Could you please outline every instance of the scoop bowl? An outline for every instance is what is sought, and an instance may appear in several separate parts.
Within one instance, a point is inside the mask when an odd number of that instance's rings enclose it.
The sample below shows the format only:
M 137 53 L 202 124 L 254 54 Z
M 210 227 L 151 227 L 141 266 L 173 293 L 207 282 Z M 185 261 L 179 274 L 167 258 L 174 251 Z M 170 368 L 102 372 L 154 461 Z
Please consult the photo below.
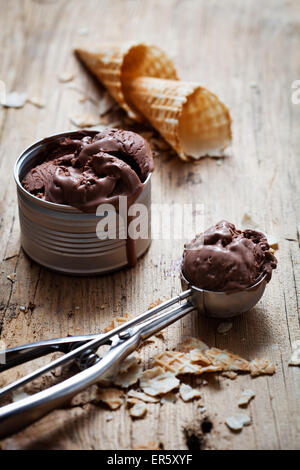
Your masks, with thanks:
M 191 289 L 192 293 L 191 292 L 190 300 L 200 313 L 213 318 L 217 318 L 221 319 L 234 317 L 249 311 L 256 305 L 263 295 L 267 283 L 265 275 L 253 285 L 246 289 L 229 292 L 218 292 L 203 290 L 191 285 L 181 272 L 181 283 L 183 290 Z

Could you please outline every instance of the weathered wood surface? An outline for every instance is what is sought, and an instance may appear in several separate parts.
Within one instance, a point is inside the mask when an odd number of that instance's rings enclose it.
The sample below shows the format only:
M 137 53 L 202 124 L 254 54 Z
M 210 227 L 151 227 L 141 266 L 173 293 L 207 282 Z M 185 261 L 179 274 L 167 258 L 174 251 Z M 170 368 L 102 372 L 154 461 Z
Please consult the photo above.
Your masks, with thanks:
M 154 241 L 150 250 L 135 268 L 104 277 L 72 278 L 52 273 L 30 261 L 20 249 L 16 192 L 12 174 L 14 162 L 21 151 L 34 141 L 47 135 L 72 128 L 68 116 L 76 110 L 87 110 L 90 105 L 79 102 L 79 94 L 57 80 L 57 74 L 72 69 L 77 74 L 73 84 L 100 97 L 102 92 L 78 64 L 71 53 L 77 44 L 129 40 L 145 40 L 162 46 L 174 59 L 182 79 L 202 82 L 219 95 L 230 108 L 233 119 L 233 156 L 219 165 L 212 159 L 204 159 L 199 165 L 185 164 L 165 154 L 156 160 L 156 170 L 153 180 L 153 202 L 204 202 L 206 227 L 224 217 L 239 225 L 246 211 L 260 226 L 279 239 L 278 267 L 262 301 L 249 315 L 236 319 L 231 331 L 225 337 L 217 333 L 217 322 L 200 319 L 194 314 L 167 329 L 165 342 L 158 343 L 158 350 L 175 347 L 184 336 L 197 335 L 209 344 L 232 350 L 247 358 L 266 357 L 275 362 L 277 369 L 275 376 L 253 379 L 243 375 L 233 382 L 219 376 L 202 389 L 205 406 L 214 426 L 202 446 L 217 449 L 300 449 L 300 369 L 287 366 L 293 340 L 300 339 L 298 304 L 300 283 L 299 250 L 299 184 L 300 105 L 291 104 L 292 82 L 300 77 L 300 4 L 296 1 L 225 0 L 221 1 L 175 0 L 84 0 L 1 0 L 0 31 L 0 77 L 8 91 L 17 90 L 40 96 L 46 105 L 42 110 L 28 104 L 21 110 L 0 110 L 0 145 L 1 257 L 0 312 L 1 339 L 11 346 L 45 338 L 100 331 L 112 318 L 127 311 L 136 316 L 158 297 L 170 297 L 181 288 L 171 265 L 181 256 L 181 241 Z M 189 426 L 199 412 L 195 404 L 177 404 L 151 405 L 145 419 L 132 421 L 124 407 L 113 413 L 113 420 L 107 421 L 108 410 L 90 405 L 69 410 L 58 410 L 18 435 L 2 441 L 1 448 L 131 449 L 151 441 L 166 449 L 186 449 L 187 445 L 184 427 Z M 238 434 L 231 434 L 223 420 L 237 410 L 237 400 L 243 388 L 253 388 L 257 393 L 249 408 L 253 423 Z M 18 306 L 30 303 L 37 304 L 32 313 L 20 313 Z M 11 283 L 6 276 L 16 271 L 16 283 Z M 87 28 L 88 36 L 79 35 L 80 28 Z M 150 358 L 153 351 L 150 346 L 144 353 Z

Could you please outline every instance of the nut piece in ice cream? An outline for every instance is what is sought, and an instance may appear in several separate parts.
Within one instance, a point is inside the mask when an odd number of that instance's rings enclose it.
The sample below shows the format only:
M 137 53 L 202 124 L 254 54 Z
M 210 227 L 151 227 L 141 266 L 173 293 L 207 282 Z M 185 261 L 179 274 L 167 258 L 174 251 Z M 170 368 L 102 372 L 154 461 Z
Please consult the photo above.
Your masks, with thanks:
M 185 245 L 182 263 L 182 272 L 187 281 L 192 285 L 199 288 L 210 291 L 221 291 L 226 292 L 248 288 L 255 284 L 262 276 L 266 276 L 267 281 L 271 280 L 272 271 L 277 265 L 277 260 L 270 250 L 267 240 L 263 234 L 254 230 L 237 230 L 233 224 L 223 220 L 195 237 L 191 242 Z

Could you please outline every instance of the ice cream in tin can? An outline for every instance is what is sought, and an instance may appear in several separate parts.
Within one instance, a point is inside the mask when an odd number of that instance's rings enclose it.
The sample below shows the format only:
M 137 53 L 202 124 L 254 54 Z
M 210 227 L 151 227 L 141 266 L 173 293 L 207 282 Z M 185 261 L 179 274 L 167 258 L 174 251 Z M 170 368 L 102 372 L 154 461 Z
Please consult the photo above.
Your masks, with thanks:
M 154 167 L 150 145 L 144 138 L 133 132 L 109 128 L 101 131 L 77 131 L 58 134 L 39 141 L 24 151 L 18 159 L 15 166 L 15 180 L 17 184 L 22 247 L 31 258 L 40 264 L 56 271 L 74 275 L 104 274 L 127 266 L 134 266 L 150 245 L 151 189 L 151 177 Z

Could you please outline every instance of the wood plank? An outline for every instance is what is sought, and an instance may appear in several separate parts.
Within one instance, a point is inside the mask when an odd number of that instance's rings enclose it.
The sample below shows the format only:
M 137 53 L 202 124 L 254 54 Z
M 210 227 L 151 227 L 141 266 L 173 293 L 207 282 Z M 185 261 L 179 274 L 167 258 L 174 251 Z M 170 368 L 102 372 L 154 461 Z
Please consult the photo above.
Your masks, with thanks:
M 233 156 L 218 164 L 215 159 L 203 159 L 198 165 L 186 164 L 166 153 L 156 158 L 156 169 L 153 179 L 153 202 L 204 203 L 204 227 L 225 217 L 239 226 L 246 212 L 268 233 L 279 239 L 278 267 L 262 301 L 249 315 L 235 319 L 231 330 L 225 337 L 217 333 L 218 322 L 191 315 L 167 330 L 164 341 L 143 350 L 144 359 L 150 361 L 154 352 L 175 347 L 184 338 L 195 334 L 211 345 L 229 349 L 249 359 L 259 356 L 275 361 L 277 370 L 275 376 L 252 379 L 245 375 L 232 382 L 222 377 L 211 379 L 202 389 L 203 400 L 213 427 L 201 447 L 219 449 L 300 449 L 300 369 L 287 366 L 293 340 L 300 339 L 299 297 L 300 293 L 299 241 L 299 178 L 300 106 L 291 103 L 291 83 L 300 76 L 299 38 L 299 2 L 279 0 L 260 2 L 254 0 L 190 1 L 86 0 L 83 9 L 81 1 L 1 0 L 3 14 L 0 19 L 0 77 L 8 90 L 27 91 L 31 96 L 38 95 L 47 105 L 41 110 L 29 104 L 19 110 L 0 108 L 0 209 L 1 213 L 0 250 L 1 261 L 0 314 L 1 339 L 9 346 L 68 334 L 91 333 L 103 329 L 111 320 L 127 311 L 136 316 L 158 297 L 170 297 L 180 290 L 178 275 L 174 267 L 181 256 L 183 241 L 154 240 L 149 251 L 136 268 L 101 277 L 74 278 L 55 274 L 33 263 L 19 250 L 16 194 L 12 173 L 16 157 L 24 148 L 43 136 L 73 128 L 68 117 L 76 111 L 89 111 L 96 108 L 90 103 L 79 103 L 80 94 L 69 85 L 100 100 L 103 92 L 75 60 L 71 51 L 78 44 L 131 40 L 145 41 L 160 45 L 174 58 L 180 77 L 185 80 L 199 81 L 219 95 L 230 108 L 233 119 Z M 151 405 L 145 419 L 132 421 L 124 407 L 113 413 L 113 419 L 108 421 L 109 410 L 91 405 L 68 410 L 58 410 L 21 433 L 2 441 L 1 448 L 128 449 L 150 442 L 167 449 L 186 449 L 187 443 L 184 428 L 200 430 L 202 417 L 195 403 L 182 403 L 179 399 L 177 404 Z M 251 388 L 257 393 L 249 408 L 253 423 L 238 434 L 230 433 L 223 420 L 237 410 L 237 401 L 243 388 Z M 71 84 L 58 83 L 58 73 L 72 69 L 76 77 Z M 37 307 L 25 315 L 17 308 L 31 302 Z M 16 282 L 12 283 L 6 277 L 16 271 Z M 88 36 L 79 35 L 81 28 L 87 28 Z

